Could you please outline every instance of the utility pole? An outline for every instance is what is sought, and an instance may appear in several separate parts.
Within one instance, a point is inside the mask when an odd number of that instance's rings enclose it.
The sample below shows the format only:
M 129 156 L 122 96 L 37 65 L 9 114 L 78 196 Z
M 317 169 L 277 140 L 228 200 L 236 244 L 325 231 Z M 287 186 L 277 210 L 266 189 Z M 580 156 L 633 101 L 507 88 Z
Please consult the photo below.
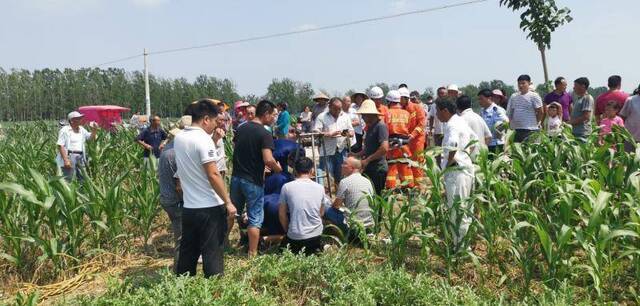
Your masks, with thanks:
M 150 123 L 151 117 L 150 96 L 149 82 L 148 71 L 148 52 L 146 48 L 144 48 L 144 71 L 145 93 L 145 111 L 147 118 L 148 119 Z

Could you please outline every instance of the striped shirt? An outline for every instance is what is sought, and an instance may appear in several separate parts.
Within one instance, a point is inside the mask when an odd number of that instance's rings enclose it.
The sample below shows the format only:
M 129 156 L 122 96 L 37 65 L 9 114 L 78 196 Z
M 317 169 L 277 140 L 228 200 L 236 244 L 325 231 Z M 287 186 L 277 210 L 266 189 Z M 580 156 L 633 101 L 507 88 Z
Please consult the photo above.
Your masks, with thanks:
M 541 97 L 535 92 L 530 91 L 525 94 L 514 93 L 509 100 L 507 110 L 507 114 L 510 120 L 510 126 L 512 129 L 535 130 L 539 130 L 539 126 L 536 114 L 536 109 L 541 108 L 543 106 Z
M 350 210 L 350 215 L 356 220 L 363 223 L 364 226 L 370 226 L 374 223 L 370 207 L 369 206 L 369 196 L 374 196 L 375 192 L 371 181 L 357 172 L 356 172 L 341 180 L 338 187 L 336 197 L 343 200 L 344 205 Z

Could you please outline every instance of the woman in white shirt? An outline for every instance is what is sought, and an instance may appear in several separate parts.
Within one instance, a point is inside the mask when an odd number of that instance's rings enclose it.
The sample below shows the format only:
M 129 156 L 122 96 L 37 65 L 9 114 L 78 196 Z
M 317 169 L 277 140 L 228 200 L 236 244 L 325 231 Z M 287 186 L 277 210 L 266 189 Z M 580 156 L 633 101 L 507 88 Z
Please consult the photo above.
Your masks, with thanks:
M 72 180 L 75 177 L 82 181 L 81 168 L 85 167 L 86 159 L 86 150 L 85 146 L 86 140 L 95 140 L 98 125 L 94 122 L 91 122 L 91 134 L 81 125 L 83 115 L 76 110 L 68 114 L 69 125 L 61 128 L 59 132 L 57 141 L 58 153 L 56 159 L 57 166 L 68 181 Z
M 300 121 L 302 124 L 303 132 L 308 134 L 311 130 L 312 126 L 311 121 L 311 117 L 312 113 L 309 106 L 305 106 L 304 110 L 300 115 Z

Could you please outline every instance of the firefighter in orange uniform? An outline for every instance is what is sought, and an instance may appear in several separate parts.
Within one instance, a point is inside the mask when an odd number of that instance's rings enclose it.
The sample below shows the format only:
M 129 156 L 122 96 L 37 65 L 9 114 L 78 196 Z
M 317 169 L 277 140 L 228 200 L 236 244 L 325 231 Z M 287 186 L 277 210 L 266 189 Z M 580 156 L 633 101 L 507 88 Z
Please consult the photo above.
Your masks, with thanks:
M 410 102 L 410 91 L 406 88 L 400 88 L 399 91 L 401 97 L 400 101 L 401 107 L 410 113 L 410 121 L 408 129 L 410 134 L 409 143 L 409 148 L 412 154 L 411 160 L 413 161 L 411 169 L 413 174 L 415 185 L 424 187 L 424 173 L 422 166 L 424 163 L 425 136 L 426 116 L 424 109 L 418 104 Z
M 386 181 L 386 188 L 390 189 L 397 188 L 398 174 L 400 178 L 401 186 L 414 187 L 414 182 L 412 170 L 410 164 L 411 152 L 408 144 L 410 136 L 409 130 L 410 120 L 410 113 L 402 108 L 400 104 L 400 93 L 396 90 L 392 90 L 387 93 L 386 99 L 389 104 L 387 124 L 389 132 L 389 150 L 387 153 L 387 159 L 389 164 L 389 168 Z

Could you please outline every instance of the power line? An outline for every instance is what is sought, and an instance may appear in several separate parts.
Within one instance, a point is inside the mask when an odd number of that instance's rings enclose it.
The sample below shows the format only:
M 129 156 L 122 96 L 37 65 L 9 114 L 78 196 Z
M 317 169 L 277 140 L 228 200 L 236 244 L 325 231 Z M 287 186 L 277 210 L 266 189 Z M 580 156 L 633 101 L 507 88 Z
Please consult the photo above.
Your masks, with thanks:
M 129 60 L 143 56 L 143 54 L 136 54 L 138 55 L 134 55 L 118 59 L 103 63 L 94 66 L 97 67 L 98 67 L 111 64 Z
M 148 53 L 148 55 L 155 55 L 173 53 L 197 49 L 209 48 L 229 45 L 241 43 L 268 39 L 289 36 L 306 33 L 346 27 L 361 24 L 374 22 L 407 16 L 426 13 L 475 4 L 488 1 L 486 0 L 474 0 L 470 1 L 462 2 L 425 9 L 416 10 L 390 15 L 357 20 L 348 22 L 306 29 L 283 32 L 272 34 L 252 37 L 241 39 L 217 42 L 194 46 L 162 50 Z M 139 54 L 111 61 L 97 65 L 100 66 L 124 61 L 143 56 L 142 54 Z

